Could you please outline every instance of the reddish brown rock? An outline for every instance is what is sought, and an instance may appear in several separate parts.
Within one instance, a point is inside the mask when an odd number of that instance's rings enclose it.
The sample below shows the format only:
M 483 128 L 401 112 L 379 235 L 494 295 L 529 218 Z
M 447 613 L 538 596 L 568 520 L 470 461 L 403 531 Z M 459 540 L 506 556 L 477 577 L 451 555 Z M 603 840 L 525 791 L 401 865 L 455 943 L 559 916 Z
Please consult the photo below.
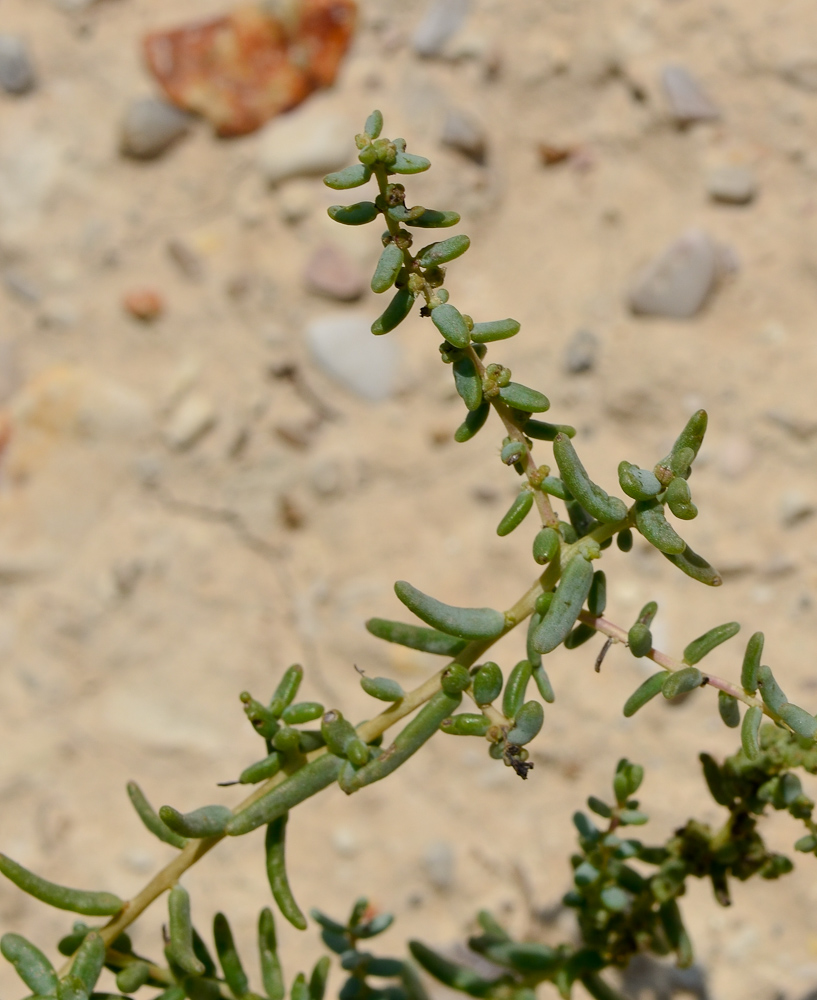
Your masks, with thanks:
M 362 295 L 366 282 L 359 270 L 348 257 L 331 244 L 326 244 L 315 251 L 307 262 L 304 274 L 305 283 L 308 289 L 323 296 L 341 301 L 354 301 Z
M 170 99 L 181 108 L 204 115 L 222 137 L 251 133 L 276 114 L 294 107 L 317 88 L 331 86 L 351 38 L 356 17 L 356 0 L 301 0 L 284 19 L 278 19 L 257 5 L 242 5 L 223 17 L 145 35 L 144 50 L 148 65 Z
M 159 318 L 164 311 L 164 302 L 160 294 L 153 289 L 141 288 L 128 291 L 123 298 L 123 306 L 130 315 L 143 322 L 152 322 Z

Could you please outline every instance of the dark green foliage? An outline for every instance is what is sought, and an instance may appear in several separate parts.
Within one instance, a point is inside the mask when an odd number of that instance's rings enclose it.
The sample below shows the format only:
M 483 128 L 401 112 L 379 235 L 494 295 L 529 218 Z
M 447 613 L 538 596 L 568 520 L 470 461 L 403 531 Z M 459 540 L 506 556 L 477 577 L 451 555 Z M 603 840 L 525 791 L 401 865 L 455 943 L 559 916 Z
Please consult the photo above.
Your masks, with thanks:
M 571 440 L 567 435 L 559 434 L 554 441 L 554 453 L 562 479 L 573 496 L 591 516 L 604 523 L 614 523 L 626 517 L 627 509 L 623 501 L 606 493 L 601 487 L 591 481 L 574 448 Z
M 692 665 L 696 664 L 715 648 L 738 633 L 740 626 L 738 622 L 730 622 L 712 629 L 692 642 L 685 648 L 683 658 L 685 663 Z
M 283 916 L 300 931 L 306 929 L 306 919 L 295 901 L 288 879 L 285 860 L 285 842 L 288 812 L 268 824 L 265 841 L 267 875 L 272 893 L 276 903 Z
M 366 622 L 366 627 L 369 632 L 379 638 L 415 649 L 439 655 L 450 657 L 455 656 L 465 648 L 467 641 L 447 634 L 438 630 L 373 617 Z
M 111 893 L 77 890 L 55 884 L 38 876 L 3 854 L 0 854 L 0 872 L 26 893 L 53 907 L 92 916 L 112 915 L 118 912 L 124 904 L 122 900 Z
M 398 581 L 395 585 L 395 592 L 400 600 L 416 615 L 429 625 L 449 635 L 464 639 L 496 639 L 505 629 L 505 619 L 502 613 L 490 608 L 461 608 L 447 605 L 423 593 L 405 581 Z
M 475 702 L 479 705 L 491 704 L 501 693 L 503 683 L 503 678 L 501 670 L 495 662 L 488 662 L 479 667 L 474 677 L 472 688 Z
M 346 225 L 357 226 L 366 224 L 373 221 L 378 216 L 378 207 L 372 202 L 366 201 L 347 206 L 331 206 L 328 210 L 329 216 L 335 221 Z
M 529 487 L 525 487 L 517 496 L 495 530 L 499 536 L 505 536 L 519 526 L 533 507 L 534 497 L 533 491 Z
M 751 696 L 757 691 L 757 677 L 762 655 L 764 643 L 764 633 L 757 632 L 752 635 L 747 644 L 742 667 L 741 683 L 745 692 Z
M 402 250 L 393 243 L 388 243 L 383 249 L 371 281 L 371 289 L 376 293 L 383 293 L 393 286 L 404 262 Z
M 443 303 L 435 308 L 431 313 L 432 321 L 442 336 L 453 346 L 461 349 L 467 347 L 470 341 L 470 331 L 461 313 L 451 303 Z
M 464 421 L 456 431 L 453 438 L 459 443 L 463 443 L 471 438 L 484 426 L 491 409 L 490 403 L 484 400 L 476 410 L 469 411 Z
M 414 294 L 407 288 L 400 288 L 396 293 L 385 310 L 378 319 L 373 322 L 371 329 L 373 334 L 382 335 L 391 332 L 408 316 L 414 303 Z
M 593 580 L 593 572 L 592 563 L 581 554 L 577 554 L 568 564 L 564 571 L 549 607 L 538 626 L 532 638 L 533 648 L 540 653 L 549 653 L 563 642 L 572 628 L 587 597 Z

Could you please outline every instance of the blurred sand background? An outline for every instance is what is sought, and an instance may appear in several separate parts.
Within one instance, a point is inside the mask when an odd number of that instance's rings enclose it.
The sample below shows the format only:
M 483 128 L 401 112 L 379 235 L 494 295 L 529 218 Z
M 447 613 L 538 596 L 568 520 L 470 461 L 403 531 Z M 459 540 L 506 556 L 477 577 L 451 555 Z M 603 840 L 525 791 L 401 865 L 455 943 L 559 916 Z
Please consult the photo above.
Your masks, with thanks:
M 374 402 L 324 370 L 306 332 L 317 319 L 375 318 L 384 303 L 368 291 L 349 304 L 309 291 L 303 276 L 316 250 L 330 243 L 364 286 L 379 253 L 379 230 L 335 227 L 324 210 L 339 197 L 308 176 L 271 185 L 266 174 L 275 125 L 239 140 L 217 140 L 203 121 L 158 159 L 140 163 L 119 154 L 122 120 L 131 101 L 158 92 L 139 56 L 142 33 L 229 8 L 227 0 L 114 0 L 69 8 L 49 0 L 1 0 L 0 30 L 26 41 L 38 78 L 31 93 L 0 96 L 0 389 L 11 430 L 0 470 L 0 648 L 2 652 L 0 846 L 15 859 L 60 882 L 133 894 L 173 852 L 143 830 L 123 791 L 136 778 L 156 806 L 239 802 L 240 790 L 214 788 L 264 752 L 241 713 L 240 690 L 265 699 L 290 661 L 307 666 L 303 694 L 360 719 L 375 710 L 358 686 L 353 664 L 413 687 L 437 664 L 366 635 L 367 616 L 404 617 L 391 585 L 399 577 L 456 604 L 509 606 L 534 578 L 530 523 L 505 540 L 494 529 L 518 487 L 516 475 L 500 466 L 496 425 L 465 446 L 450 439 L 463 414 L 429 324 L 416 315 L 357 362 L 391 380 L 385 398 Z M 656 644 L 677 655 L 691 638 L 724 620 L 767 631 L 767 656 L 792 699 L 815 707 L 817 363 L 817 9 L 805 0 L 474 0 L 465 22 L 433 58 L 420 58 L 411 42 L 426 4 L 361 0 L 359 28 L 335 86 L 287 117 L 332 116 L 351 138 L 375 106 L 433 169 L 407 181 L 410 203 L 460 211 L 473 249 L 448 269 L 452 301 L 479 320 L 516 316 L 523 333 L 489 353 L 551 398 L 550 419 L 577 425 L 579 450 L 593 477 L 612 490 L 621 458 L 652 466 L 696 407 L 708 408 L 711 427 L 691 484 L 702 516 L 682 528 L 690 543 L 724 571 L 725 586 L 713 592 L 686 578 L 638 540 L 630 557 L 608 551 L 609 617 L 627 627 L 648 599 L 660 601 Z M 531 754 L 536 768 L 524 785 L 476 740 L 437 739 L 394 777 L 349 799 L 332 789 L 290 818 L 289 866 L 298 901 L 341 916 L 361 894 L 399 918 L 382 945 L 399 955 L 408 936 L 442 944 L 463 939 L 479 906 L 489 906 L 518 933 L 540 934 L 530 910 L 555 904 L 568 886 L 573 812 L 589 793 L 606 795 L 615 761 L 623 753 L 649 767 L 641 798 L 657 839 L 689 817 L 719 821 L 700 774 L 697 752 L 731 753 L 737 738 L 721 726 L 710 690 L 675 708 L 658 703 L 627 722 L 619 709 L 645 669 L 620 648 L 593 674 L 598 642 L 550 658 L 557 697 Z M 706 886 L 695 886 L 687 905 L 696 948 L 717 1000 L 798 998 L 817 983 L 817 880 L 813 859 L 796 856 L 796 872 L 778 883 L 736 887 L 732 910 L 719 909 Z M 640 268 L 692 226 L 729 249 L 732 270 L 693 319 L 632 316 L 626 297 Z M 260 835 L 224 844 L 186 878 L 200 929 L 222 908 L 238 929 L 252 974 L 255 915 L 269 901 Z M 1 883 L 0 922 L 48 949 L 72 921 Z M 678 128 L 660 80 L 667 65 L 685 66 L 721 113 L 719 118 Z M 739 165 L 757 187 L 747 205 L 713 201 L 711 171 Z M 322 954 L 315 928 L 301 935 L 279 922 L 288 977 Z M 484 164 L 442 141 L 448 115 L 464 116 L 485 146 Z M 126 313 L 122 297 L 144 287 L 161 295 L 165 312 L 149 325 Z M 163 907 L 157 903 L 136 929 L 137 946 L 157 954 Z M 737 677 L 741 639 L 712 654 L 712 671 Z M 772 844 L 789 851 L 797 830 L 773 818 L 766 827 Z M 497 660 L 510 667 L 523 648 L 515 635 L 497 648 Z M 574 151 L 563 163 L 542 165 L 541 144 Z M 593 333 L 584 368 L 576 360 L 576 331 Z M 18 996 L 20 985 L 4 965 L 0 993 Z

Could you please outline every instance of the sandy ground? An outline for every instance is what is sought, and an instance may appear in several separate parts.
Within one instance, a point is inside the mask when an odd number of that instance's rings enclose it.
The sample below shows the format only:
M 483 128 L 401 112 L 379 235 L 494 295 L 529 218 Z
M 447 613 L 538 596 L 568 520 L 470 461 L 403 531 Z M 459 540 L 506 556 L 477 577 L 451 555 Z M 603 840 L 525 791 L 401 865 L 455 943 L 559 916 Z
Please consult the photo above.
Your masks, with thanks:
M 509 606 L 533 579 L 529 524 L 505 540 L 493 531 L 518 483 L 499 463 L 497 426 L 465 446 L 449 440 L 462 412 L 427 326 L 415 316 L 393 335 L 401 356 L 398 391 L 379 405 L 359 399 L 316 368 L 303 341 L 307 322 L 330 313 L 379 313 L 374 294 L 346 307 L 305 292 L 301 275 L 311 251 L 330 238 L 368 271 L 379 253 L 375 231 L 333 231 L 323 209 L 334 199 L 316 182 L 297 182 L 306 215 L 291 225 L 281 215 L 292 188 L 267 189 L 257 165 L 261 135 L 216 142 L 204 125 L 155 163 L 133 163 L 118 155 L 118 128 L 128 101 L 154 91 L 138 57 L 141 33 L 223 8 L 223 0 L 111 0 L 70 15 L 46 0 L 3 0 L 0 27 L 29 40 L 41 85 L 25 98 L 0 97 L 0 264 L 37 293 L 0 292 L 1 388 L 14 421 L 0 491 L 0 644 L 3 666 L 0 844 L 14 858 L 59 881 L 132 894 L 172 852 L 143 831 L 123 792 L 134 777 L 156 804 L 236 803 L 239 792 L 214 788 L 262 753 L 236 697 L 245 688 L 265 698 L 290 661 L 306 663 L 304 694 L 359 718 L 374 710 L 357 685 L 353 664 L 413 687 L 432 668 L 426 657 L 379 644 L 362 629 L 368 615 L 401 616 L 391 583 L 401 577 L 456 604 Z M 717 593 L 685 578 L 641 543 L 630 557 L 607 553 L 610 618 L 628 626 L 646 599 L 659 599 L 658 643 L 677 654 L 691 637 L 724 620 L 766 630 L 768 656 L 792 698 L 810 705 L 817 695 L 810 651 L 817 638 L 817 519 L 786 515 L 817 502 L 815 384 L 817 105 L 813 74 L 817 10 L 804 0 L 588 0 L 504 3 L 478 0 L 458 42 L 460 59 L 418 60 L 408 43 L 423 5 L 364 0 L 355 45 L 326 103 L 356 131 L 374 105 L 434 168 L 410 183 L 410 201 L 460 210 L 474 248 L 448 270 L 452 301 L 479 319 L 515 315 L 523 334 L 491 352 L 552 399 L 551 417 L 578 426 L 578 448 L 594 477 L 612 489 L 619 459 L 653 464 L 696 406 L 707 406 L 712 426 L 692 484 L 702 516 L 684 529 L 691 544 L 729 572 Z M 290 876 L 301 904 L 341 914 L 362 894 L 399 917 L 384 944 L 399 954 L 409 935 L 443 943 L 463 938 L 479 906 L 492 906 L 519 934 L 529 930 L 528 900 L 552 905 L 567 887 L 572 813 L 589 793 L 605 794 L 616 759 L 624 753 L 649 767 L 642 798 L 658 838 L 691 815 L 716 822 L 695 758 L 701 748 L 722 755 L 735 747 L 706 691 L 677 709 L 659 705 L 626 722 L 619 709 L 644 669 L 620 649 L 593 675 L 596 644 L 551 657 L 557 696 L 532 755 L 537 767 L 524 785 L 474 741 L 439 738 L 392 779 L 349 799 L 332 789 L 291 819 Z M 781 883 L 737 887 L 732 910 L 719 909 L 704 885 L 687 902 L 695 944 L 719 1000 L 802 996 L 817 980 L 817 885 L 812 858 Z M 624 298 L 636 269 L 691 225 L 732 248 L 740 268 L 693 321 L 633 318 Z M 257 910 L 268 902 L 259 835 L 224 845 L 186 879 L 203 930 L 216 908 L 226 910 L 250 953 Z M 670 124 L 658 74 L 670 62 L 692 70 L 723 112 L 721 120 L 680 131 Z M 48 948 L 72 920 L 0 884 L 0 922 Z M 706 170 L 725 161 L 749 164 L 759 180 L 756 202 L 739 208 L 713 204 L 706 194 Z M 211 403 L 219 421 L 193 448 L 174 452 L 164 436 L 175 407 L 193 392 Z M 480 168 L 439 143 L 446 108 L 474 113 L 489 137 L 488 163 Z M 167 313 L 149 327 L 124 314 L 122 294 L 146 284 L 163 294 Z M 270 369 L 291 362 L 337 417 L 310 431 L 314 409 Z M 565 374 L 565 348 L 577 328 L 592 329 L 601 345 L 593 371 Z M 289 975 L 320 955 L 316 932 L 281 931 Z M 195 248 L 204 276 L 192 282 L 167 255 L 171 238 Z M 580 145 L 578 160 L 544 169 L 537 143 Z M 139 945 L 156 953 L 162 906 L 154 906 L 135 933 Z M 735 644 L 712 655 L 711 670 L 736 677 L 741 650 Z M 452 854 L 449 889 L 432 885 L 427 858 Z M 791 824 L 770 822 L 771 842 L 786 850 L 796 834 Z M 496 656 L 512 665 L 523 641 L 511 636 Z M 1 969 L 1 995 L 20 994 L 10 970 Z

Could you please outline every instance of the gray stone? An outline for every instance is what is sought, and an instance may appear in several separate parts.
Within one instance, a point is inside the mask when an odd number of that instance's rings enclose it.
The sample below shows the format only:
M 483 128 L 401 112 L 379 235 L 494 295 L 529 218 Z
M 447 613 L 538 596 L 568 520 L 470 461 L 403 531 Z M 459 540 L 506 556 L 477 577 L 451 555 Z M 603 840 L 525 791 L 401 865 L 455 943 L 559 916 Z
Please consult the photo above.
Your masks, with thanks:
M 416 28 L 412 40 L 412 47 L 417 55 L 427 58 L 438 56 L 446 43 L 460 30 L 468 15 L 470 4 L 469 0 L 432 0 L 424 16 Z
M 33 89 L 36 84 L 36 76 L 27 46 L 22 39 L 12 35 L 0 34 L 0 87 L 8 93 L 13 94 L 23 94 Z
M 754 173 L 750 167 L 741 165 L 727 165 L 715 168 L 710 172 L 707 178 L 707 190 L 709 195 L 713 200 L 727 204 L 740 205 L 747 204 L 754 200 L 757 190 L 756 179 Z
M 334 314 L 314 321 L 306 328 L 306 339 L 313 358 L 328 374 L 353 393 L 369 401 L 378 402 L 387 399 L 394 391 L 400 363 L 399 348 L 392 338 L 387 336 L 376 337 L 370 332 L 371 318 L 362 315 Z
M 796 490 L 784 492 L 780 502 L 780 517 L 782 525 L 787 528 L 791 528 L 814 515 L 817 510 L 814 503 Z
M 275 185 L 294 177 L 320 176 L 338 170 L 354 160 L 354 150 L 350 147 L 349 126 L 344 117 L 338 114 L 336 109 L 323 106 L 316 108 L 308 104 L 302 108 L 273 120 L 259 133 L 259 161 L 262 174 L 269 185 Z
M 315 207 L 316 198 L 313 181 L 302 179 L 296 179 L 283 184 L 278 190 L 278 209 L 281 220 L 289 225 L 294 225 L 306 218 Z
M 366 284 L 362 274 L 349 257 L 332 244 L 325 244 L 317 249 L 310 257 L 304 270 L 304 280 L 308 289 L 321 295 L 341 301 L 354 301 L 362 295 Z
M 28 278 L 16 270 L 10 269 L 3 272 L 2 276 L 4 285 L 8 292 L 20 301 L 30 305 L 38 304 L 42 297 L 39 287 Z
M 727 437 L 723 440 L 716 454 L 716 465 L 720 473 L 729 479 L 738 479 L 745 475 L 752 467 L 755 460 L 755 454 L 751 442 L 747 436 L 735 434 Z
M 205 270 L 202 258 L 189 244 L 178 238 L 170 238 L 166 244 L 168 254 L 183 275 L 193 282 L 199 282 L 204 278 Z
M 159 156 L 189 131 L 193 120 L 191 116 L 164 100 L 152 97 L 138 99 L 131 103 L 126 113 L 122 129 L 120 149 L 123 154 L 138 159 L 152 159 Z
M 797 440 L 807 441 L 817 433 L 817 420 L 810 416 L 794 414 L 781 409 L 770 410 L 766 415 L 769 420 L 777 425 Z
M 632 313 L 677 318 L 690 318 L 700 310 L 715 284 L 718 276 L 718 256 L 716 246 L 707 234 L 699 230 L 690 229 L 646 265 L 637 277 L 629 294 L 629 303 Z
M 622 986 L 624 994 L 632 1000 L 640 1000 L 645 993 L 655 1000 L 671 1000 L 677 993 L 690 994 L 698 1000 L 710 1000 L 706 972 L 702 967 L 696 964 L 688 968 L 680 969 L 666 962 L 661 962 L 646 954 L 638 954 L 631 960 L 622 976 Z
M 595 366 L 599 344 L 598 339 L 593 332 L 585 329 L 579 329 L 572 335 L 565 351 L 564 366 L 566 372 L 570 374 L 578 374 L 591 371 Z
M 18 346 L 16 341 L 1 339 L 0 344 L 0 405 L 11 399 L 22 385 L 22 379 Z
M 51 0 L 58 9 L 71 13 L 85 11 L 95 4 L 99 0 Z
M 817 60 L 811 55 L 789 60 L 778 67 L 778 73 L 784 81 L 797 88 L 810 93 L 817 92 Z
M 704 92 L 698 82 L 684 66 L 667 66 L 662 72 L 662 82 L 669 102 L 672 115 L 677 124 L 684 126 L 697 122 L 714 120 L 720 118 L 720 111 Z
M 453 885 L 455 877 L 455 856 L 454 851 L 450 843 L 446 841 L 437 841 L 428 845 L 423 858 L 423 865 L 427 878 L 434 888 L 443 891 L 449 889 Z
M 458 151 L 480 165 L 485 162 L 487 150 L 487 140 L 484 129 L 476 119 L 467 113 L 456 110 L 449 110 L 446 115 L 442 129 L 441 140 L 443 144 Z

